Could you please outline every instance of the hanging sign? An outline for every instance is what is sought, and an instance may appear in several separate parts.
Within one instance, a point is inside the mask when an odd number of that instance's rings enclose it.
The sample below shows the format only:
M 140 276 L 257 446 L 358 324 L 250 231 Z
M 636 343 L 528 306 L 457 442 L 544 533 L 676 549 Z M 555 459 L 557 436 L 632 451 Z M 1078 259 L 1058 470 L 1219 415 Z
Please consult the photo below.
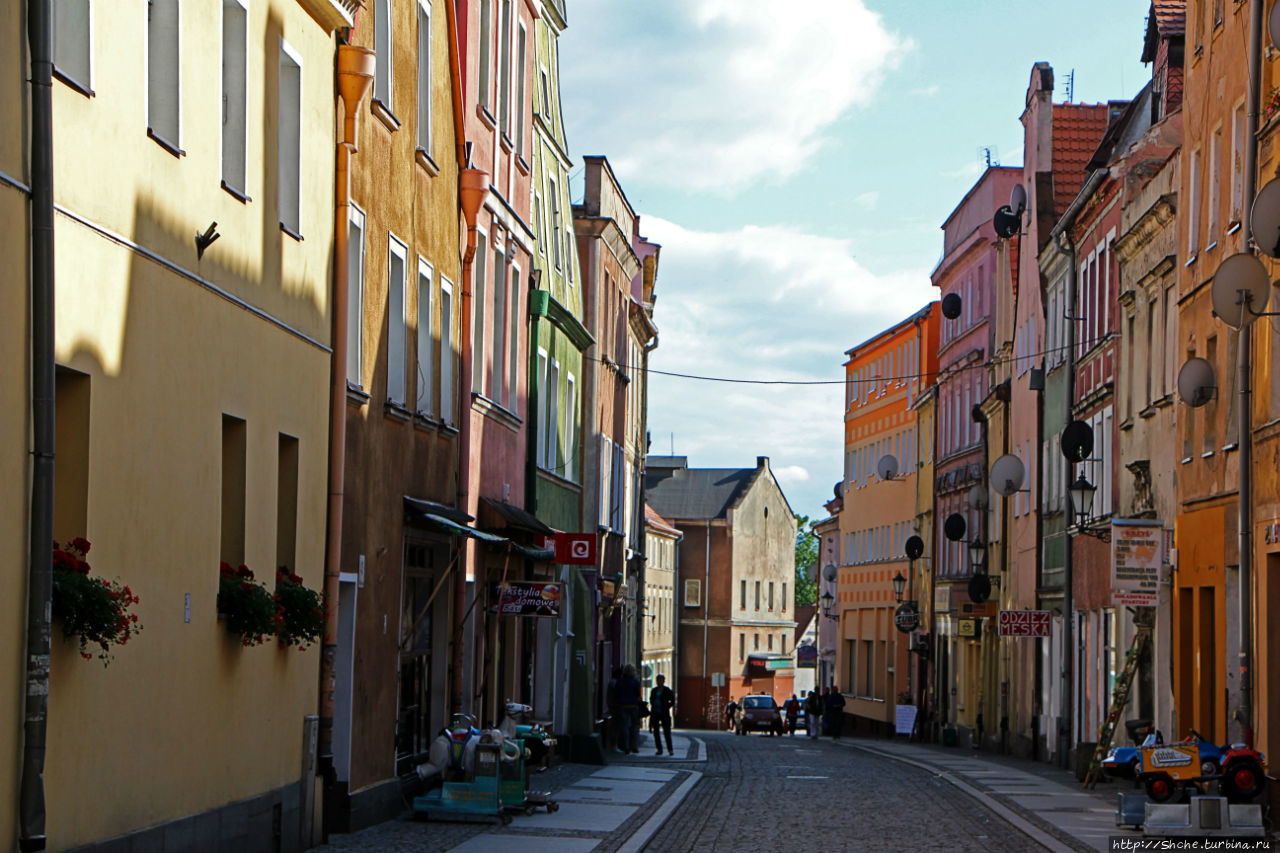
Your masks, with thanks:
M 998 636 L 1027 637 L 1050 637 L 1051 616 L 1049 611 L 1022 611 L 1004 610 L 999 612 L 998 623 Z
M 554 542 L 555 562 L 565 565 L 596 565 L 597 535 L 584 533 L 556 533 L 553 537 Z
M 490 603 L 489 610 L 503 615 L 538 616 L 559 617 L 562 588 L 560 583 L 520 582 L 508 582 L 502 589 L 498 583 L 490 583 Z
M 801 645 L 796 648 L 796 666 L 799 668 L 817 668 L 819 653 L 815 645 L 806 645 Z
M 1139 521 L 1113 520 L 1111 527 L 1112 537 L 1112 600 L 1114 605 L 1153 607 L 1157 605 L 1160 574 L 1163 558 L 1164 531 L 1162 526 Z
M 896 628 L 903 633 L 910 633 L 918 627 L 920 619 L 918 607 L 914 601 L 906 601 L 899 605 L 895 611 L 894 620 Z

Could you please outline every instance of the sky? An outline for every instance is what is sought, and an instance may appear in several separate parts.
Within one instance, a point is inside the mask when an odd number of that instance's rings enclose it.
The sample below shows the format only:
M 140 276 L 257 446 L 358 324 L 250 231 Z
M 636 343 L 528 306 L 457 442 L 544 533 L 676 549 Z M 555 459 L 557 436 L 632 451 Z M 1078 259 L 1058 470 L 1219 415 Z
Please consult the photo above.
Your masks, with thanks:
M 687 379 L 651 373 L 649 388 L 650 453 L 686 455 L 691 467 L 754 468 L 756 456 L 767 456 L 794 512 L 820 519 L 843 470 L 843 352 L 935 299 L 929 276 L 942 254 L 942 223 L 991 161 L 1006 166 L 1022 165 L 1022 109 L 1033 63 L 1046 60 L 1055 70 L 1055 101 L 1067 100 L 1068 75 L 1074 71 L 1072 101 L 1090 103 L 1130 99 L 1151 79 L 1140 59 L 1150 0 L 1080 0 L 1070 3 L 904 0 L 814 0 L 801 4 L 766 0 L 567 0 L 569 26 L 559 42 L 559 69 L 566 134 L 572 155 L 607 155 L 649 239 L 663 245 L 654 293 L 659 345 L 651 357 L 650 370 L 728 379 L 828 382 L 824 385 L 764 385 Z

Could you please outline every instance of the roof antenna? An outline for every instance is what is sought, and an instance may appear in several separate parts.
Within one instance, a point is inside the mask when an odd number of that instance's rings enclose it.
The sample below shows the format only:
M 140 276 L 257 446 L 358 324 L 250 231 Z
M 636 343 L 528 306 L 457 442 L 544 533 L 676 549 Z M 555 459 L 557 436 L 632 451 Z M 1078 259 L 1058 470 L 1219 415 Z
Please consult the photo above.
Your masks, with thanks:
M 1074 79 L 1075 69 L 1073 69 L 1067 74 L 1066 95 L 1066 103 L 1072 103 L 1074 99 Z

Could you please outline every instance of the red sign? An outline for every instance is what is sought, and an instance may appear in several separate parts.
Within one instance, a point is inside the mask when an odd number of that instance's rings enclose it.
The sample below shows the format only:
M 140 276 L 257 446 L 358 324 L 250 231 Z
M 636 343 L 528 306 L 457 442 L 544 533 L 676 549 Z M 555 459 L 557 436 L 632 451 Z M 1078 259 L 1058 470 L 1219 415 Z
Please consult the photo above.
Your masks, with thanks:
M 555 556 L 555 562 L 565 565 L 595 565 L 597 558 L 597 535 L 582 533 L 557 533 L 553 536 Z
M 999 612 L 998 631 L 999 636 L 1028 637 L 1046 637 L 1050 636 L 1051 617 L 1049 611 L 1018 611 L 1004 610 Z

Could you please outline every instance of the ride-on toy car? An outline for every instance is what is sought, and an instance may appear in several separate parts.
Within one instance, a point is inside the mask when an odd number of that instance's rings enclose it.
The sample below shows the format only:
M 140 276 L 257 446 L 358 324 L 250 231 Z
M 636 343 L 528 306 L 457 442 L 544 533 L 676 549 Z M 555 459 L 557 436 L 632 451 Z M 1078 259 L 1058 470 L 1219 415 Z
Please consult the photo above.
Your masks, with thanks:
M 737 726 L 737 734 L 744 735 L 751 731 L 766 731 L 775 736 L 781 736 L 783 729 L 781 710 L 772 697 L 768 695 L 754 695 L 743 698 Z
M 1136 777 L 1140 761 L 1139 748 L 1163 744 L 1163 735 L 1155 729 L 1151 721 L 1144 719 L 1125 720 L 1125 727 L 1133 746 L 1116 746 L 1111 748 L 1101 763 L 1102 770 L 1108 777 L 1132 779 Z
M 1261 793 L 1267 783 L 1265 755 L 1242 744 L 1219 747 L 1206 740 L 1193 729 L 1190 738 L 1177 743 L 1145 745 L 1139 749 L 1138 780 L 1143 783 L 1148 796 L 1153 802 L 1162 803 L 1174 799 L 1183 788 L 1194 787 L 1202 789 L 1205 783 L 1217 781 L 1219 794 L 1234 802 L 1250 801 Z

